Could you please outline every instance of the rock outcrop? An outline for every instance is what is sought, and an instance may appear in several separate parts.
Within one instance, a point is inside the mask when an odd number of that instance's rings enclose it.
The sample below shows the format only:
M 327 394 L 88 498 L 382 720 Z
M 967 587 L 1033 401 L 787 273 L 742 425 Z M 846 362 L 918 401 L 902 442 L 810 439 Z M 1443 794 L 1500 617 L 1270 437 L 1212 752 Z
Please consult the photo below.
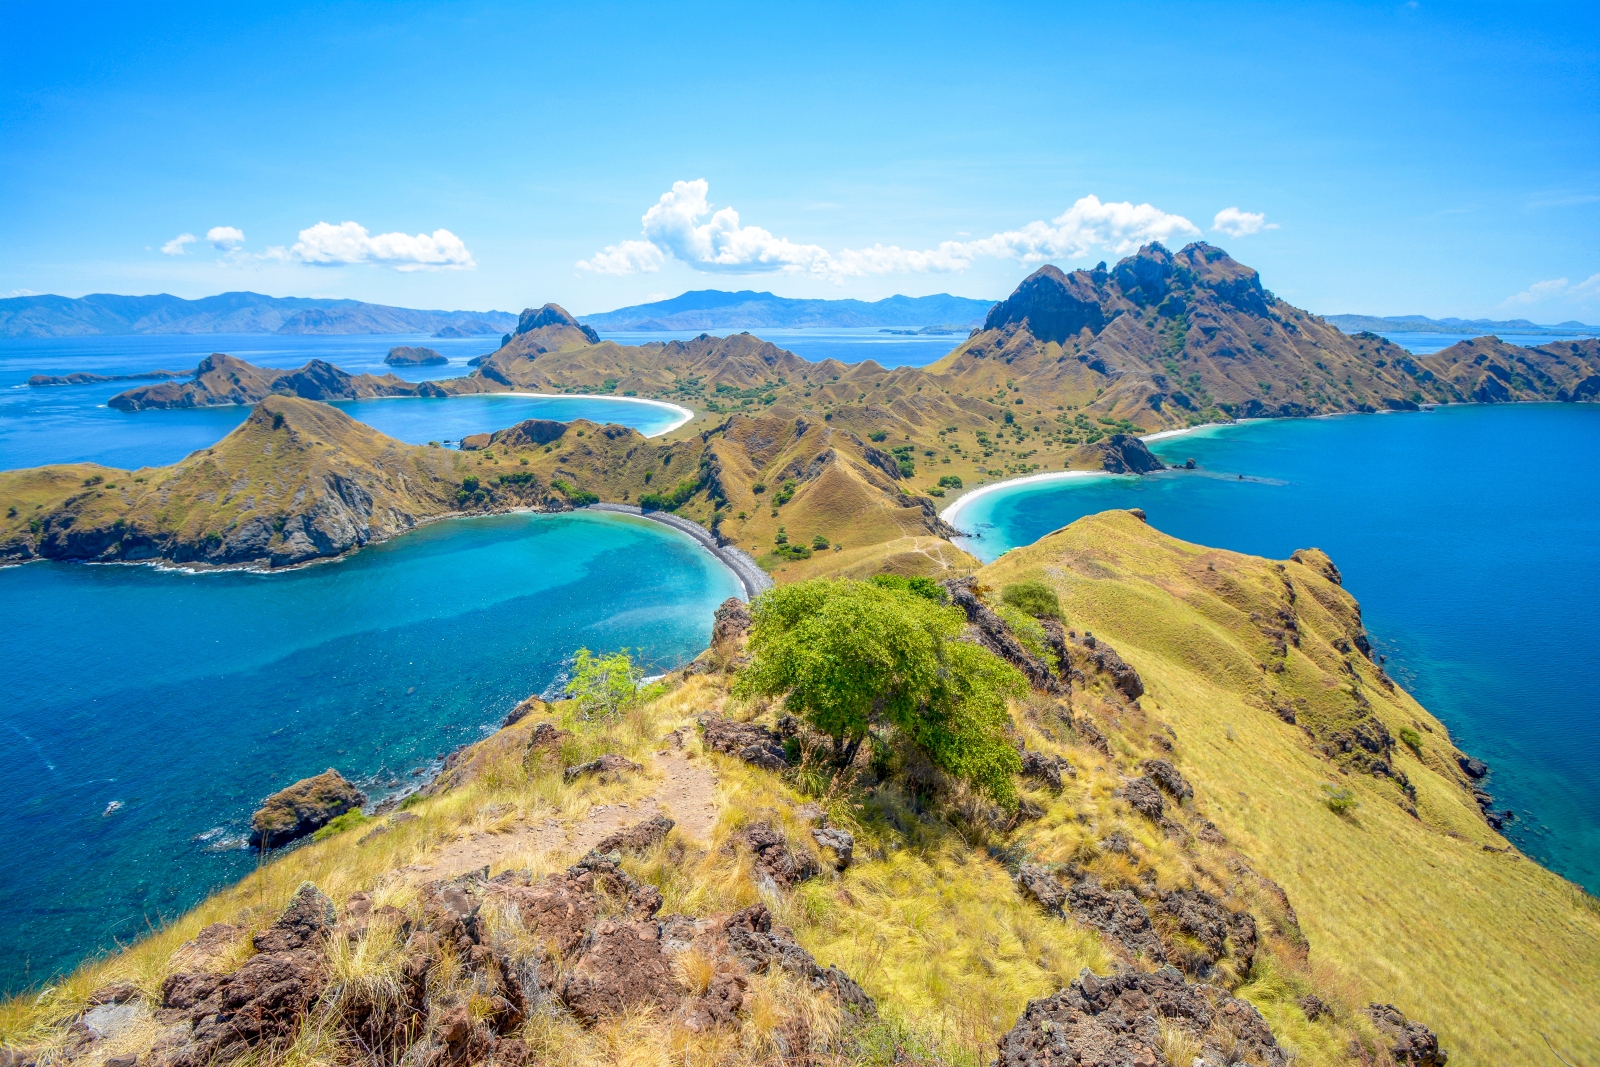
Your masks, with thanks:
M 1043 660 L 1036 657 L 1013 635 L 1008 625 L 978 596 L 975 579 L 969 577 L 948 580 L 942 583 L 953 604 L 964 611 L 974 636 L 985 648 L 1016 666 L 1023 674 L 1033 688 L 1052 693 L 1062 693 L 1062 683 Z
M 1155 1067 L 1172 1063 L 1166 1052 L 1173 1034 L 1181 1035 L 1197 1054 L 1194 1064 L 1218 1065 L 1244 1063 L 1284 1067 L 1286 1058 L 1260 1014 L 1246 1001 L 1232 997 L 1216 987 L 1188 983 L 1175 968 L 1165 967 L 1151 974 L 1131 973 L 1102 977 L 1085 970 L 1070 986 L 1051 997 L 1030 1002 L 1015 1026 L 1000 1040 L 997 1067 Z
M 268 797 L 252 816 L 250 842 L 255 847 L 277 847 L 313 832 L 340 815 L 366 803 L 367 797 L 335 770 L 331 768 L 321 774 L 302 780 Z
M 1067 466 L 1074 470 L 1099 470 L 1120 474 L 1144 474 L 1165 469 L 1165 465 L 1154 455 L 1140 438 L 1130 434 L 1116 433 L 1101 441 L 1078 446 L 1068 457 Z
M 431 348 L 411 346 L 397 346 L 390 349 L 384 360 L 386 364 L 397 366 L 435 365 L 448 363 L 448 358 Z
M 1395 1063 L 1407 1067 L 1441 1067 L 1448 1062 L 1448 1053 L 1439 1047 L 1437 1036 L 1428 1028 L 1407 1019 L 1405 1015 L 1392 1005 L 1373 1003 L 1366 1010 L 1367 1016 L 1389 1043 L 1389 1051 Z
M 780 770 L 789 766 L 782 739 L 778 734 L 759 724 L 742 723 L 719 716 L 709 714 L 700 717 L 699 723 L 703 730 L 705 744 L 710 749 L 733 756 L 753 765 L 770 770 Z
M 294 396 L 312 400 L 326 400 L 419 395 L 419 386 L 390 375 L 352 375 L 324 361 L 315 359 L 295 370 L 264 369 L 223 353 L 214 353 L 200 362 L 191 381 L 183 383 L 169 382 L 137 388 L 118 394 L 107 401 L 109 407 L 126 411 L 254 404 L 272 395 Z

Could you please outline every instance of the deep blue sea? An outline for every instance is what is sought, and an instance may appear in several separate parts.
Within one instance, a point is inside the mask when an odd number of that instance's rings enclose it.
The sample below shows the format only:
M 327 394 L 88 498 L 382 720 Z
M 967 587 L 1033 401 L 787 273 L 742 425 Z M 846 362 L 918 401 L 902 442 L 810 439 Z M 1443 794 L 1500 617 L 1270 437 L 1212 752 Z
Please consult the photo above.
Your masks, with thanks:
M 151 383 L 140 381 L 40 388 L 25 385 L 30 375 L 83 372 L 110 375 L 165 369 L 191 369 L 207 354 L 219 350 L 261 366 L 295 368 L 317 357 L 353 373 L 394 373 L 410 381 L 434 380 L 467 374 L 466 360 L 498 346 L 498 338 L 440 339 L 421 336 L 137 335 L 39 339 L 0 339 L 0 470 L 64 462 L 93 461 L 121 468 L 169 464 L 218 441 L 248 416 L 249 407 L 123 412 L 106 407 L 106 401 L 120 391 Z M 390 398 L 336 403 L 349 415 L 407 443 L 455 442 L 465 435 L 505 428 L 530 417 L 570 421 L 577 418 L 628 425 L 651 437 L 682 422 L 684 411 L 671 405 L 618 398 L 550 397 L 494 394 L 447 398 Z M 431 347 L 452 359 L 449 365 L 392 369 L 382 362 L 390 347 L 403 344 Z
M 454 520 L 432 525 L 339 561 L 276 575 L 177 573 L 141 566 L 40 563 L 0 570 L 0 616 L 7 620 L 5 685 L 0 692 L 0 918 L 0 989 L 15 990 L 176 915 L 215 888 L 247 874 L 256 858 L 241 847 L 250 814 L 267 793 L 333 766 L 377 796 L 414 781 L 413 772 L 492 729 L 521 698 L 550 687 L 575 649 L 632 648 L 652 671 L 681 665 L 706 646 L 715 605 L 742 592 L 734 576 L 692 540 L 648 519 L 581 512 Z
M 1169 463 L 1195 458 L 1198 470 L 1037 482 L 980 496 L 955 513 L 956 526 L 980 534 L 967 545 L 985 560 L 1101 509 L 1141 507 L 1154 527 L 1187 541 L 1280 559 L 1301 547 L 1319 546 L 1339 567 L 1392 674 L 1449 727 L 1460 748 L 1493 766 L 1488 789 L 1518 814 L 1508 834 L 1524 851 L 1594 892 L 1600 892 L 1600 706 L 1594 694 L 1600 663 L 1597 607 L 1600 599 L 1600 404 L 1447 407 L 1420 413 L 1251 422 L 1153 441 L 1150 447 Z

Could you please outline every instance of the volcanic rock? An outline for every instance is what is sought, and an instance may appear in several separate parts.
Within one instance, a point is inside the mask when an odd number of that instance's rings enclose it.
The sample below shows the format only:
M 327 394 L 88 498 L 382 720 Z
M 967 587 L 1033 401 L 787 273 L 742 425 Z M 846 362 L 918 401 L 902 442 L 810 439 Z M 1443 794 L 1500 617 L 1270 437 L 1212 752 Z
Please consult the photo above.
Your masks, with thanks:
M 1373 1003 L 1366 1010 L 1366 1014 L 1380 1032 L 1391 1044 L 1390 1053 L 1396 1063 L 1413 1067 L 1441 1067 L 1448 1061 L 1448 1053 L 1439 1047 L 1437 1037 L 1429 1028 L 1410 1021 L 1393 1005 Z
M 712 714 L 700 716 L 699 723 L 703 729 L 706 746 L 713 750 L 737 757 L 745 762 L 770 770 L 780 770 L 789 766 L 782 740 L 777 733 L 757 724 L 743 723 Z
M 390 349 L 384 361 L 386 364 L 398 366 L 433 365 L 449 363 L 447 358 L 432 348 L 408 346 L 398 346 Z
M 320 774 L 300 781 L 270 796 L 252 816 L 250 842 L 255 847 L 276 847 L 311 833 L 341 814 L 365 804 L 367 797 L 332 768 Z

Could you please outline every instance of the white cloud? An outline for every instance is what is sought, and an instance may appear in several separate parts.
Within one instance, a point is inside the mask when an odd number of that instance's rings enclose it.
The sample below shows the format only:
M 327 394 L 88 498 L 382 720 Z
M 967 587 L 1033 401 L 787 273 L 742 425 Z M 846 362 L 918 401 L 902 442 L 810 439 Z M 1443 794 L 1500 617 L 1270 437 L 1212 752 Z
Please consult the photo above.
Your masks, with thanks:
M 1586 303 L 1600 296 L 1600 273 L 1597 273 L 1573 285 L 1566 277 L 1532 283 L 1527 289 L 1508 298 L 1501 303 L 1501 308 L 1540 303 L 1552 299 L 1563 299 L 1578 303 Z
M 1227 207 L 1214 216 L 1212 230 L 1237 238 L 1255 234 L 1267 230 L 1279 228 L 1277 224 L 1268 224 L 1264 213 L 1245 212 L 1236 207 Z
M 186 245 L 196 242 L 197 238 L 192 233 L 182 233 L 165 243 L 161 248 L 162 253 L 171 256 L 180 256 L 186 254 Z
M 298 262 L 317 265 L 343 265 L 373 263 L 392 265 L 399 271 L 446 269 L 475 269 L 476 265 L 469 251 L 459 237 L 444 228 L 430 234 L 409 235 L 399 232 L 370 235 L 364 227 L 351 220 L 337 225 L 321 222 L 299 232 L 299 240 L 283 255 Z M 269 249 L 269 253 L 282 253 L 282 249 Z
M 24 297 L 36 295 L 41 295 L 36 291 L 24 288 L 19 288 L 11 291 L 6 294 L 7 298 Z
M 206 235 L 206 240 L 212 244 L 214 248 L 223 251 L 229 251 L 243 244 L 246 237 L 240 229 L 229 226 L 218 226 L 210 229 Z
M 833 253 L 818 245 L 797 243 L 760 227 L 743 225 L 736 210 L 730 207 L 712 211 L 707 180 L 678 181 L 642 218 L 644 240 L 623 241 L 577 263 L 580 269 L 599 273 L 622 274 L 657 271 L 668 256 L 703 272 L 744 274 L 771 272 L 812 273 L 832 278 L 899 273 L 927 273 L 965 270 L 977 258 L 1013 259 L 1028 265 L 1053 258 L 1076 259 L 1098 249 L 1124 255 L 1151 241 L 1167 242 L 1200 236 L 1200 230 L 1188 220 L 1146 204 L 1104 203 L 1091 194 L 1048 223 L 1038 221 L 979 240 L 942 242 L 936 249 L 916 250 L 880 244 Z

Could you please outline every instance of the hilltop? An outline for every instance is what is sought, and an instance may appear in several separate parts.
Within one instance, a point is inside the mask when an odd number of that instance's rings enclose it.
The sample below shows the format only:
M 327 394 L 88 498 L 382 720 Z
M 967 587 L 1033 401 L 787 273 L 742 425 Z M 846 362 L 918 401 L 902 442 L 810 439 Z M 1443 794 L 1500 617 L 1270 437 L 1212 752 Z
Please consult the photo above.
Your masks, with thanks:
M 106 334 L 194 334 L 217 333 L 342 334 L 428 333 L 449 337 L 498 335 L 515 326 L 515 317 L 505 312 L 421 311 L 348 300 L 267 296 L 249 292 L 232 292 L 190 301 L 169 295 L 132 296 L 93 294 L 80 298 L 45 295 L 0 298 L 0 337 L 49 337 Z
M 1082 1063 L 1328 1065 L 1536 1063 L 1545 1040 L 1580 1061 L 1600 1051 L 1587 1018 L 1588 991 L 1600 982 L 1600 909 L 1579 890 L 1521 857 L 1481 816 L 1449 733 L 1369 659 L 1359 611 L 1327 556 L 1310 549 L 1278 562 L 1178 542 L 1123 511 L 1086 518 L 961 580 L 875 596 L 905 612 L 933 596 L 957 605 L 967 640 L 1029 678 L 1007 703 L 1002 728 L 1020 771 L 1002 803 L 931 763 L 906 733 L 883 721 L 848 763 L 787 704 L 734 693 L 751 661 L 750 615 L 735 601 L 718 610 L 712 649 L 610 714 L 592 703 L 523 701 L 497 733 L 452 755 L 441 775 L 399 806 L 347 817 L 135 944 L 3 1009 L 0 1032 L 14 1064 L 130 1058 L 159 1067 L 278 1057 L 306 1047 L 343 1062 L 614 1064 L 623 1048 L 630 1062 L 952 1064 Z
M 583 316 L 584 323 L 603 331 L 663 331 L 780 328 L 862 327 L 924 327 L 948 324 L 977 325 L 994 302 L 941 294 L 922 297 L 893 296 L 872 302 L 849 299 L 802 299 L 779 297 L 766 292 L 702 290 L 688 292 L 670 299 Z

